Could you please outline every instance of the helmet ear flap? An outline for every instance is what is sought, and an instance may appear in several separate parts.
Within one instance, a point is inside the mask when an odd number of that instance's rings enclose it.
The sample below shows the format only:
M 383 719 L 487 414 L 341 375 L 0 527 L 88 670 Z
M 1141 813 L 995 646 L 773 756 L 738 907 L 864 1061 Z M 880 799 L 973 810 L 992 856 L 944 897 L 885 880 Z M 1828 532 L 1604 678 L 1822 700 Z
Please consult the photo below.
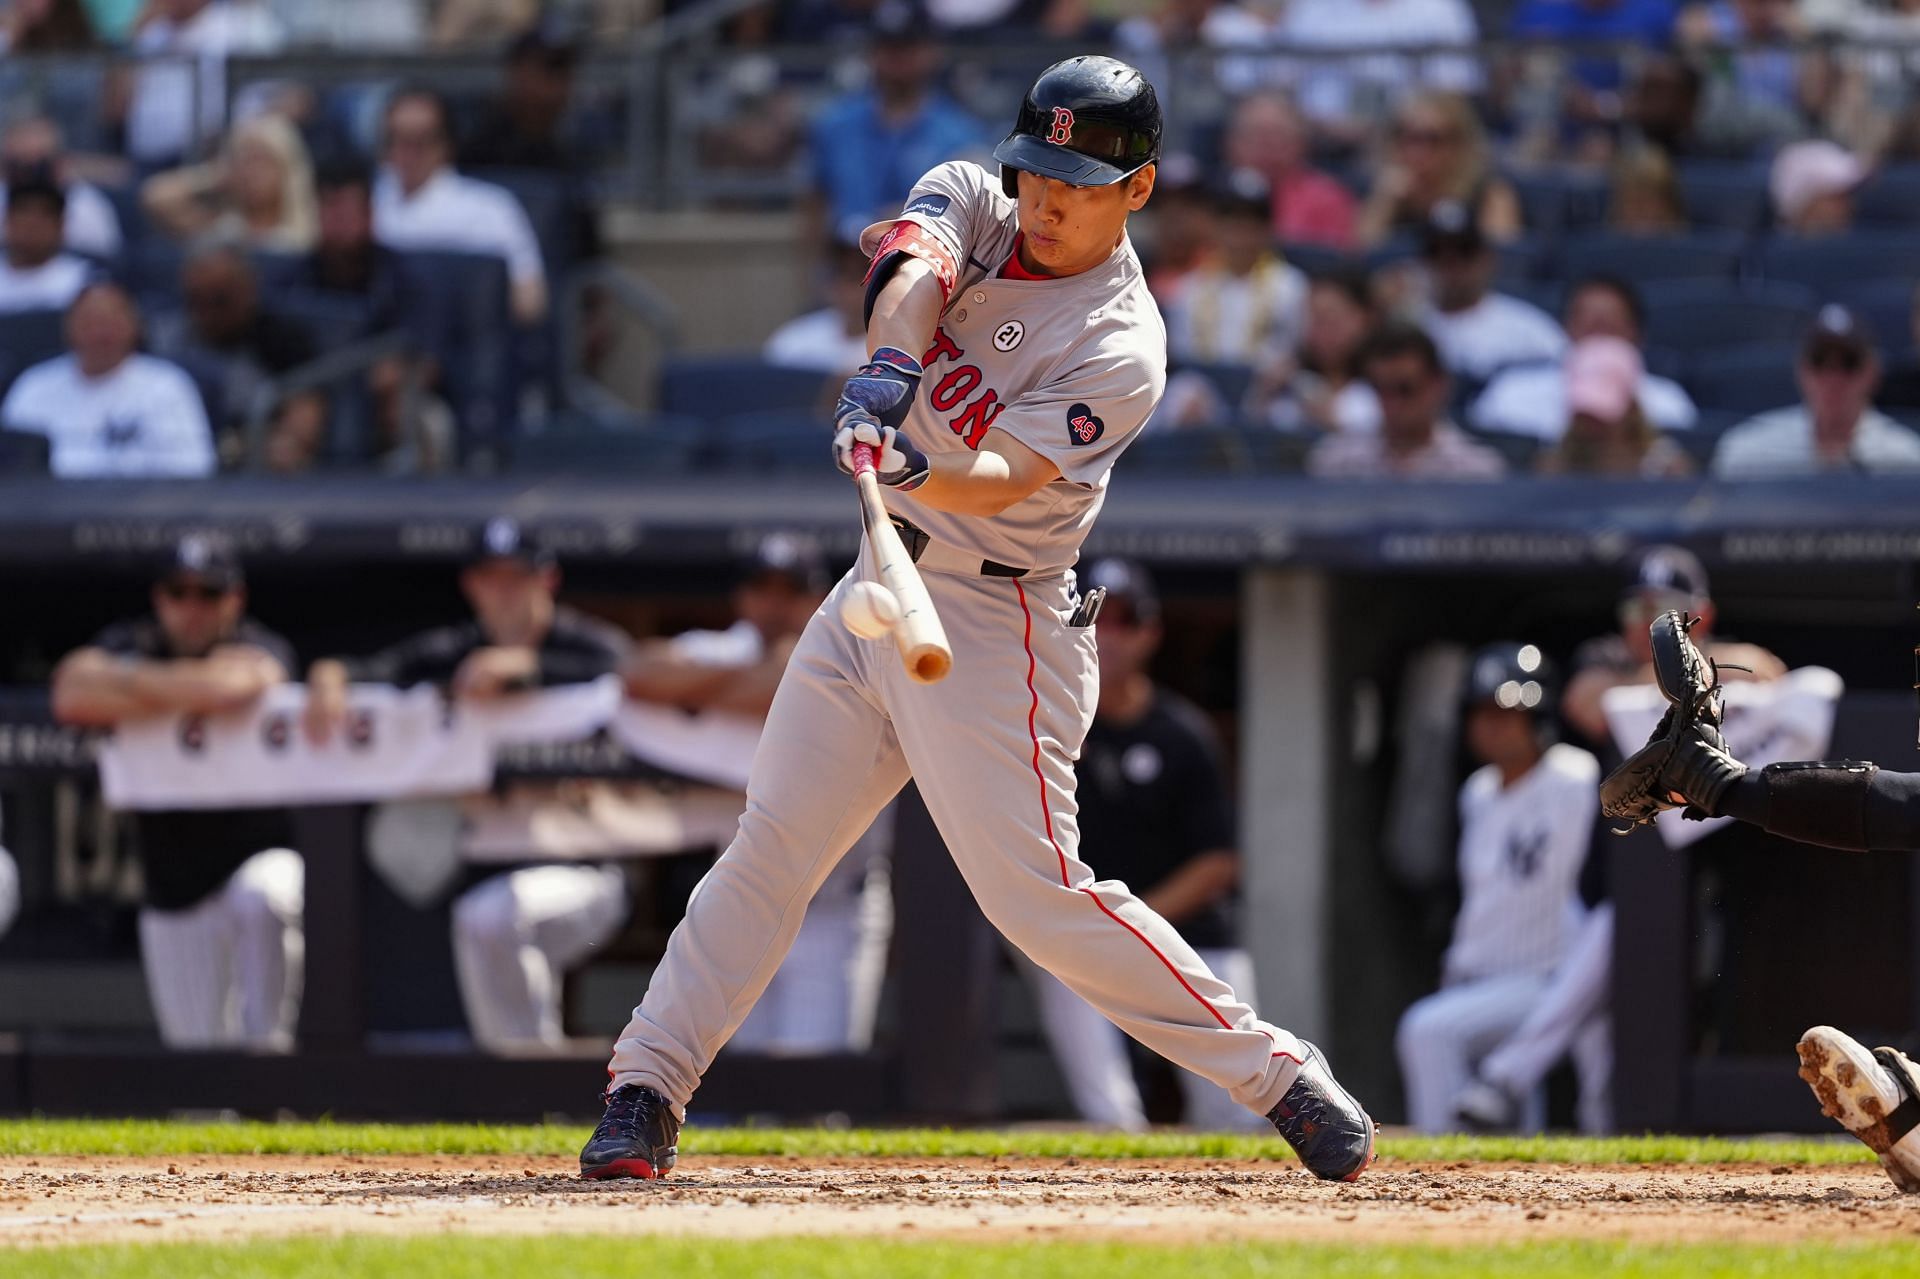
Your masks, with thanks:
M 1018 196 L 1017 170 L 1003 164 L 1000 167 L 1000 174 L 1004 193 L 1008 198 L 1017 200 Z

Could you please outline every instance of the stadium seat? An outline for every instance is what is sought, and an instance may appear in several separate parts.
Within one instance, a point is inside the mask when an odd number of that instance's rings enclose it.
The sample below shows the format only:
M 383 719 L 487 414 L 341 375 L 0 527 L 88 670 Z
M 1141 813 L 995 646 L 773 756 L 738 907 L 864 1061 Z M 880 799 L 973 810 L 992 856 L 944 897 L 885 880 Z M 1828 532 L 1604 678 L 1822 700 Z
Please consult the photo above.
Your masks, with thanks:
M 1513 172 L 1505 175 L 1514 188 L 1521 203 L 1524 222 L 1530 234 L 1553 239 L 1568 231 L 1578 232 L 1599 226 L 1604 222 L 1606 193 L 1605 185 L 1589 174 L 1550 172 Z
M 1254 453 L 1251 442 L 1255 433 L 1227 426 L 1155 431 L 1143 434 L 1129 445 L 1121 464 L 1139 475 L 1149 470 L 1156 475 L 1246 472 L 1254 468 Z
M 1743 233 L 1763 229 L 1771 218 L 1765 168 L 1759 165 L 1695 162 L 1682 165 L 1677 176 L 1684 207 L 1690 221 L 1695 227 L 1724 229 Z
M 372 319 L 372 308 L 363 298 L 309 289 L 287 289 L 273 292 L 265 304 L 268 310 L 300 324 L 312 336 L 319 351 L 324 352 L 347 344 L 367 335 Z
M 1809 239 L 1777 237 L 1765 245 L 1760 262 L 1762 275 L 1768 279 L 1802 284 L 1824 293 L 1846 282 L 1878 280 L 1894 277 L 1910 280 L 1920 276 L 1920 237 L 1910 233 L 1879 231 Z
M 816 423 L 823 429 L 827 421 L 829 377 L 819 372 L 769 365 L 755 356 L 680 357 L 670 360 L 662 372 L 660 403 L 664 412 L 719 420 L 767 411 L 784 411 L 791 415 L 816 414 Z
M 699 447 L 693 456 L 697 466 L 730 471 L 814 470 L 830 464 L 829 435 L 825 417 L 801 409 L 787 408 L 742 412 L 725 416 L 716 426 L 696 434 Z
M 0 363 L 14 376 L 35 364 L 57 357 L 65 352 L 64 331 L 64 313 L 53 308 L 0 313 Z
M 519 473 L 592 475 L 603 474 L 637 475 L 687 471 L 703 433 L 699 420 L 671 415 L 635 416 L 619 422 L 569 413 L 556 415 L 538 435 L 531 437 L 513 454 L 512 469 Z
M 164 237 L 153 236 L 125 249 L 123 280 L 145 310 L 167 309 L 177 304 L 181 288 L 181 274 L 187 258 L 187 248 Z
M 1796 348 L 1790 344 L 1766 344 L 1700 352 L 1691 359 L 1684 382 L 1695 402 L 1705 410 L 1751 414 L 1792 404 L 1800 398 L 1795 376 Z
M 1688 453 L 1704 472 L 1709 468 L 1713 453 L 1721 437 L 1731 428 L 1747 420 L 1752 414 L 1736 411 L 1703 409 L 1692 430 L 1672 432 L 1669 436 Z
M 1177 371 L 1193 373 L 1205 378 L 1225 406 L 1230 417 L 1238 417 L 1252 382 L 1253 370 L 1251 366 L 1227 363 L 1184 363 L 1177 366 Z
M 1585 236 L 1570 240 L 1563 250 L 1562 262 L 1568 280 L 1595 273 L 1612 275 L 1639 284 L 1657 280 L 1714 279 L 1732 280 L 1738 274 L 1743 254 L 1743 238 L 1736 232 L 1721 230 L 1675 236 L 1641 237 L 1606 234 Z
M 1856 223 L 1865 227 L 1912 227 L 1920 224 L 1920 165 L 1906 164 L 1887 167 L 1856 191 L 1854 198 Z
M 1797 342 L 1816 308 L 1818 299 L 1808 290 L 1792 284 L 1753 284 L 1737 286 L 1730 283 L 1695 281 L 1650 282 L 1644 289 L 1647 317 L 1646 346 L 1688 352 L 1766 342 Z
M 48 436 L 39 432 L 0 428 L 0 475 L 46 475 L 50 468 L 51 441 Z
M 1466 432 L 1473 440 L 1498 452 L 1511 472 L 1518 474 L 1530 474 L 1535 470 L 1539 456 L 1545 451 L 1546 443 L 1538 436 L 1477 430 Z
M 403 318 L 416 341 L 439 362 L 447 400 L 455 413 L 463 449 L 504 446 L 515 423 L 518 385 L 506 266 L 496 255 L 445 252 L 410 252 L 397 255 Z

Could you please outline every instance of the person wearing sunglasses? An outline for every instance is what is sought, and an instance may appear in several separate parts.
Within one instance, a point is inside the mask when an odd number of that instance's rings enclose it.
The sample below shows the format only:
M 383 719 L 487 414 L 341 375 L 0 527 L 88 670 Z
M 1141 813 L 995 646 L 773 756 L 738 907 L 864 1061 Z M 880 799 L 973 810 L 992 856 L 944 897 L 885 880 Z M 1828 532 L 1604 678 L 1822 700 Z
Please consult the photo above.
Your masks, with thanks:
M 1506 472 L 1505 462 L 1496 451 L 1473 441 L 1445 416 L 1451 382 L 1434 341 L 1423 329 L 1403 321 L 1389 321 L 1381 326 L 1362 348 L 1358 365 L 1379 403 L 1380 430 L 1371 433 L 1343 432 L 1325 437 L 1309 454 L 1305 465 L 1310 474 L 1331 478 L 1500 479 Z
M 292 1047 L 302 978 L 304 865 L 289 847 L 291 832 L 283 809 L 254 808 L 227 810 L 144 811 L 130 815 L 145 888 L 138 921 L 143 961 L 160 1036 L 169 1048 L 284 1051 Z M 296 668 L 289 643 L 249 616 L 242 566 L 229 545 L 211 536 L 191 535 L 179 541 L 153 581 L 150 615 L 116 624 L 59 663 L 51 683 L 54 714 L 64 723 L 106 728 L 153 716 L 214 714 L 244 709 Z
M 1881 362 L 1872 332 L 1860 315 L 1844 306 L 1831 304 L 1821 307 L 1802 344 L 1795 368 L 1802 403 L 1766 412 L 1730 429 L 1717 444 L 1710 467 L 1715 477 L 1733 479 L 1781 478 L 1823 472 L 1902 473 L 1920 470 L 1920 435 L 1876 410 L 1872 403 L 1881 376 Z

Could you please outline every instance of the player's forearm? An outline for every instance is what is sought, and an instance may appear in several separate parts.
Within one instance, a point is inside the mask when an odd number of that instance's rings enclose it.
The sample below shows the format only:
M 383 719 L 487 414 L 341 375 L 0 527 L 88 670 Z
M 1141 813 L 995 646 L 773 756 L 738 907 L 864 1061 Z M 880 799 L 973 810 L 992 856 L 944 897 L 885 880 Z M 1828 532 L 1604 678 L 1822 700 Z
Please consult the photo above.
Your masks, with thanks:
M 875 299 L 867 327 L 869 353 L 884 347 L 893 347 L 919 359 L 931 344 L 945 300 L 944 294 L 931 266 L 916 259 L 906 259 L 894 271 Z
M 1054 464 L 997 428 L 989 431 L 977 452 L 944 454 L 931 458 L 928 478 L 915 492 L 915 496 L 928 505 L 951 513 L 980 516 L 995 516 L 1060 476 Z
M 692 710 L 704 709 L 724 692 L 729 682 L 740 673 L 737 669 L 692 662 L 678 656 L 663 641 L 653 641 L 636 648 L 623 663 L 620 672 L 626 694 L 637 700 L 672 705 Z
M 63 723 L 92 726 L 109 726 L 126 719 L 156 714 L 165 709 L 138 686 L 134 664 L 97 652 L 73 654 L 56 670 L 51 689 L 52 706 L 56 718 Z
M 735 677 L 707 701 L 704 709 L 761 717 L 767 714 L 792 653 L 795 640 L 789 639 L 778 643 L 762 661 L 734 673 Z
M 167 661 L 96 659 L 64 668 L 56 674 L 53 697 L 56 716 L 70 723 L 109 724 L 126 719 L 171 712 L 209 713 L 230 709 L 253 699 L 277 681 L 266 664 L 238 654 L 212 656 L 204 659 Z
M 1235 852 L 1220 850 L 1202 854 L 1186 862 L 1151 890 L 1142 895 L 1142 900 L 1170 923 L 1177 925 L 1216 903 L 1231 892 L 1238 880 L 1239 860 Z

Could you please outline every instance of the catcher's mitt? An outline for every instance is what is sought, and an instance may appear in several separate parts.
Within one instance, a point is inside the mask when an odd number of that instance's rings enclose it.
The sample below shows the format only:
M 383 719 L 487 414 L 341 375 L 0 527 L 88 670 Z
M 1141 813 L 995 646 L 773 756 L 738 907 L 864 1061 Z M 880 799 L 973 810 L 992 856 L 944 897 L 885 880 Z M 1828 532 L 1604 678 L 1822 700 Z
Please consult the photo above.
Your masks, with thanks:
M 1723 711 L 1723 692 L 1714 663 L 1703 656 L 1688 635 L 1697 620 L 1670 609 L 1655 619 L 1650 628 L 1656 684 L 1670 705 L 1646 744 L 1611 773 L 1600 786 L 1601 811 L 1628 824 L 1615 830 L 1625 834 L 1637 825 L 1651 823 L 1660 812 L 1690 802 L 1673 797 L 1678 783 L 1676 752 L 1697 743 L 1723 753 L 1725 744 L 1718 733 Z

